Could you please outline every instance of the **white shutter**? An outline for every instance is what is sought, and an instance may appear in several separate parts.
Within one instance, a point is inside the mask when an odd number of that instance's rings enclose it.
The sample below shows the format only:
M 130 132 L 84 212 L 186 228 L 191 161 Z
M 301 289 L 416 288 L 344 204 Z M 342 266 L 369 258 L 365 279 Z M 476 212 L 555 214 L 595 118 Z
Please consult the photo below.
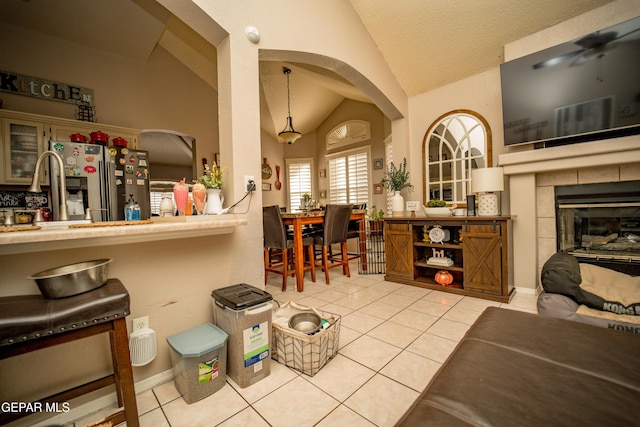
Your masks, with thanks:
M 351 150 L 348 152 L 339 153 L 328 158 L 329 203 L 345 203 L 358 204 L 369 203 L 370 196 L 369 189 L 370 176 L 369 163 L 369 150 L 367 146 L 367 149 Z
M 289 197 L 289 207 L 292 212 L 300 209 L 300 200 L 303 194 L 312 194 L 312 165 L 311 161 L 303 160 L 286 160 Z

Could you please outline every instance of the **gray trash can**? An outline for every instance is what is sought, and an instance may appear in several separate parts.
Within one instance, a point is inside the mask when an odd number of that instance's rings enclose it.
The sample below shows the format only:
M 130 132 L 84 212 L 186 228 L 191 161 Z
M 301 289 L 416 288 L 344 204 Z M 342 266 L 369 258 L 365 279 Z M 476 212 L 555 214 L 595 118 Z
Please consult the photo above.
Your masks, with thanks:
M 201 325 L 170 336 L 166 338 L 171 350 L 171 359 L 174 369 L 176 387 L 188 404 L 193 403 L 212 394 L 224 386 L 226 381 L 227 359 L 227 344 L 228 334 L 220 328 L 210 323 Z
M 269 293 L 247 284 L 241 283 L 212 291 L 212 302 L 214 317 L 214 323 L 229 335 L 227 366 L 227 375 L 237 383 L 239 387 L 244 388 L 270 375 L 270 360 L 272 325 L 272 297 Z

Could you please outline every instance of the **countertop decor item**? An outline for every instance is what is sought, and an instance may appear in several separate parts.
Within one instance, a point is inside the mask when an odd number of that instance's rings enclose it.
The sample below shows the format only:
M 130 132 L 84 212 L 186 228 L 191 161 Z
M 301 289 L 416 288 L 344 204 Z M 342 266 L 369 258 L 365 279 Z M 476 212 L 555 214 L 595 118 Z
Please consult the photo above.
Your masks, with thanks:
M 409 173 L 406 169 L 407 161 L 405 157 L 400 167 L 396 167 L 392 161 L 389 168 L 385 173 L 385 175 L 381 181 L 381 184 L 389 191 L 393 192 L 392 201 L 392 216 L 403 216 L 405 206 L 403 197 L 400 193 L 401 190 L 406 189 L 412 190 L 413 186 L 409 181 Z
M 186 207 L 188 200 L 188 195 L 189 191 L 188 188 L 184 182 L 183 178 L 180 182 L 174 185 L 173 190 L 174 198 L 177 210 L 178 210 L 178 215 L 185 215 L 186 211 Z
M 193 199 L 196 209 L 198 215 L 203 215 L 204 213 L 205 204 L 207 195 L 206 194 L 206 188 L 201 182 L 196 182 L 192 188 L 192 193 Z
M 498 193 L 504 191 L 504 179 L 503 168 L 499 167 L 488 167 L 484 168 L 472 169 L 471 174 L 471 186 L 472 192 L 478 194 L 478 216 L 495 216 L 500 215 L 500 202 Z
M 434 280 L 437 283 L 445 287 L 449 285 L 453 282 L 453 278 L 450 272 L 449 272 L 445 270 L 441 270 L 436 273 Z
M 198 182 L 205 186 L 205 188 L 210 189 L 223 189 L 223 174 L 226 170 L 226 168 L 219 168 L 215 161 L 211 167 L 207 164 L 204 164 L 204 174 L 198 178 L 195 182 Z
M 427 202 L 427 206 L 423 207 L 426 216 L 450 216 L 454 213 L 449 206 L 448 208 L 446 201 L 442 200 L 438 200 L 432 199 Z

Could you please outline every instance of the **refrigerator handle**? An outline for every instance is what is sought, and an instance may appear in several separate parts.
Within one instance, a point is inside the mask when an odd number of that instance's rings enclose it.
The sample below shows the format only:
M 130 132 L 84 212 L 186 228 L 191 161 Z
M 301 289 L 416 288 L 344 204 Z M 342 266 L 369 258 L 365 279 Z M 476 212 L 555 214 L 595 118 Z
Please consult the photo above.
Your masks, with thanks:
M 111 220 L 110 186 L 109 168 L 109 164 L 107 161 L 105 156 L 103 156 L 102 162 L 99 163 L 100 173 L 103 179 L 100 180 L 101 192 L 101 206 L 105 209 L 100 212 L 101 218 L 106 221 Z

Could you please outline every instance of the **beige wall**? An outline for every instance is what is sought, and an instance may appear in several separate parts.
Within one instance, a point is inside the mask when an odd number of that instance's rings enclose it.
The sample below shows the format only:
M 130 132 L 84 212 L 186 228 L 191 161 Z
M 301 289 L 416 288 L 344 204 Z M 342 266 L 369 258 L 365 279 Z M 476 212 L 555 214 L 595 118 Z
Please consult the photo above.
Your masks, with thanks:
M 422 156 L 423 140 L 428 129 L 437 118 L 448 112 L 459 109 L 467 109 L 475 111 L 487 120 L 493 136 L 492 164 L 497 165 L 497 155 L 504 151 L 500 80 L 499 68 L 495 68 L 411 98 L 409 102 L 410 108 L 410 168 L 414 177 L 412 181 L 415 187 L 414 192 L 414 200 L 419 200 L 423 203 L 424 182 L 421 173 L 423 165 Z

